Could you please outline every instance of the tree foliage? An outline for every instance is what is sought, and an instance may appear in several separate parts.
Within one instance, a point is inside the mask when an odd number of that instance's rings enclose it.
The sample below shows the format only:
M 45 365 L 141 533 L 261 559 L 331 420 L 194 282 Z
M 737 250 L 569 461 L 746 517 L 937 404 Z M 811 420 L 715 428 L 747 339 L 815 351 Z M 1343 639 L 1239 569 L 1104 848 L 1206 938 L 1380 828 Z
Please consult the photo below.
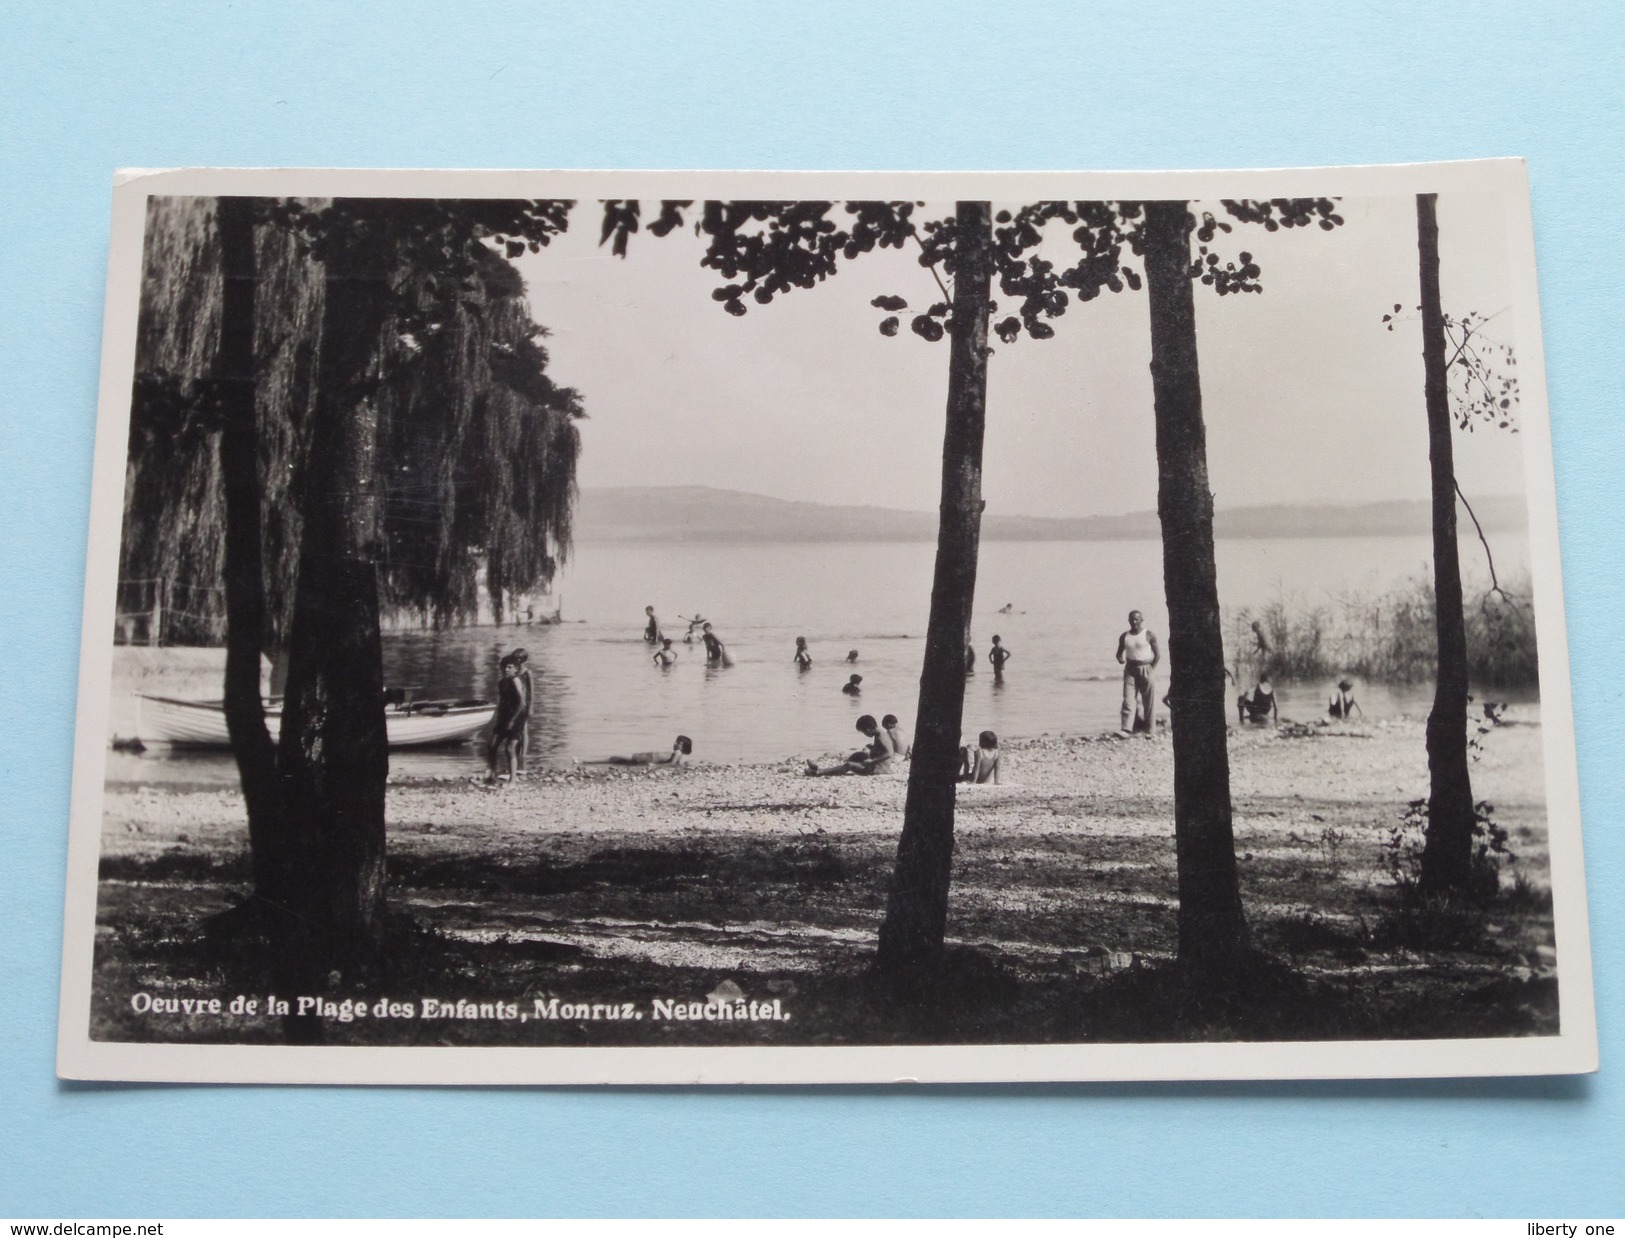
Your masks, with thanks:
M 264 201 L 256 230 L 255 346 L 267 596 L 273 642 L 286 637 L 301 534 L 300 502 L 322 340 L 325 265 L 382 269 L 391 294 L 372 379 L 381 414 L 379 468 L 384 505 L 379 566 L 385 607 L 437 624 L 466 620 L 478 610 L 481 566 L 492 609 L 550 580 L 568 550 L 581 400 L 549 378 L 543 330 L 532 321 L 512 258 L 541 248 L 566 225 L 570 202 L 339 200 Z M 210 199 L 155 198 L 150 206 L 131 424 L 121 576 L 187 582 L 199 621 L 169 629 L 179 639 L 217 639 L 222 611 L 218 589 L 224 555 L 218 450 L 220 403 L 215 376 L 221 300 L 220 256 Z
M 748 300 L 762 306 L 794 288 L 811 288 L 836 274 L 839 264 L 878 250 L 917 247 L 919 264 L 933 271 L 941 297 L 910 316 L 910 330 L 931 343 L 943 339 L 952 325 L 947 280 L 955 275 L 964 243 L 953 215 L 927 217 L 924 203 L 904 201 L 706 201 L 693 218 L 693 230 L 708 242 L 700 264 L 727 280 L 711 294 L 730 315 L 744 315 Z M 1073 303 L 1143 286 L 1144 203 L 1129 201 L 1045 201 L 996 211 L 991 255 L 998 289 L 1014 306 L 993 328 L 1003 342 L 1053 337 L 1052 325 Z M 1344 222 L 1331 198 L 1222 200 L 1220 216 L 1207 209 L 1190 216 L 1195 245 L 1189 276 L 1221 295 L 1261 291 L 1261 269 L 1248 250 L 1227 255 L 1219 241 L 1239 223 L 1261 226 L 1268 232 L 1309 227 L 1331 230 Z M 628 238 L 639 230 L 641 211 L 636 201 L 606 201 L 601 241 L 625 257 Z M 888 316 L 878 324 L 882 334 L 897 335 L 910 302 L 903 296 L 883 293 L 871 302 Z M 667 200 L 649 231 L 662 236 L 689 222 L 694 202 Z M 1058 263 L 1040 253 L 1055 229 L 1067 230 L 1069 262 Z
M 993 284 L 1014 308 L 991 328 L 1003 343 L 1054 337 L 1054 323 L 1073 302 L 1152 284 L 1153 380 L 1158 430 L 1159 482 L 1176 698 L 1182 674 L 1194 695 L 1175 711 L 1175 804 L 1181 887 L 1180 957 L 1189 978 L 1206 992 L 1233 984 L 1246 939 L 1236 880 L 1229 805 L 1222 653 L 1212 551 L 1211 514 L 1189 280 L 1225 294 L 1260 291 L 1261 269 L 1247 250 L 1227 257 L 1218 241 L 1238 222 L 1272 230 L 1315 226 L 1328 231 L 1343 222 L 1330 198 L 1222 202 L 1223 215 L 1190 212 L 1184 202 L 1039 202 L 992 213 L 988 203 L 959 202 L 952 216 L 928 216 L 919 202 L 707 201 L 692 225 L 707 244 L 701 263 L 725 280 L 711 295 L 735 317 L 792 289 L 814 287 L 865 253 L 915 245 L 941 296 L 909 316 L 910 331 L 930 343 L 952 339 L 937 555 L 916 744 L 895 878 L 877 958 L 879 972 L 906 980 L 932 974 L 942 965 L 954 808 L 950 757 L 962 711 L 963 673 L 979 540 L 981 453 Z M 602 241 L 623 257 L 640 217 L 636 202 L 606 202 Z M 883 336 L 898 336 L 908 299 L 891 292 L 872 299 Z M 667 232 L 685 223 L 692 203 L 669 201 L 661 205 L 660 228 Z M 1066 263 L 1045 256 L 1044 243 L 1056 229 L 1071 230 Z M 955 322 L 955 306 L 975 321 Z
M 1516 419 L 1520 395 L 1514 347 L 1492 337 L 1484 328 L 1499 315 L 1471 311 L 1459 317 L 1448 314 L 1443 315 L 1451 411 L 1458 428 L 1471 432 L 1481 424 L 1518 433 Z M 1390 333 L 1401 320 L 1402 305 L 1398 304 L 1381 318 Z

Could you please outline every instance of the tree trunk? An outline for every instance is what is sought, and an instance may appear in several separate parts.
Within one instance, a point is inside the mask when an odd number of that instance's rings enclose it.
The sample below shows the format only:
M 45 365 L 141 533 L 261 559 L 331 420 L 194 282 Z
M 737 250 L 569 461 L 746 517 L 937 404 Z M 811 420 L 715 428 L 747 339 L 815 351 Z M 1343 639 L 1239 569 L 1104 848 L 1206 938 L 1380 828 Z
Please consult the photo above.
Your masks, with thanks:
M 1436 194 L 1418 194 L 1417 202 L 1421 305 L 1432 494 L 1432 521 L 1437 647 L 1436 692 L 1426 731 L 1430 784 L 1428 825 L 1422 861 L 1421 887 L 1430 893 L 1463 890 L 1469 885 L 1475 820 L 1467 750 L 1468 667 L 1456 524 L 1452 429 L 1446 370 L 1446 344 L 1440 290 Z
M 352 261 L 330 255 L 326 273 L 322 344 L 310 455 L 301 495 L 304 529 L 289 644 L 289 668 L 279 754 L 280 774 L 295 852 L 311 964 L 329 970 L 366 956 L 375 942 L 385 899 L 385 787 L 388 765 L 376 567 L 380 515 L 375 464 L 378 432 L 377 386 L 381 336 L 390 311 L 387 269 L 381 256 Z
M 268 732 L 261 693 L 260 672 L 266 617 L 261 524 L 261 482 L 258 463 L 259 438 L 254 351 L 256 276 L 254 200 L 234 197 L 216 200 L 223 278 L 219 381 L 222 424 L 220 446 L 225 512 L 224 578 L 226 618 L 225 718 L 245 800 L 255 897 L 272 906 L 283 906 L 290 886 L 276 769 L 276 750 Z
M 959 202 L 955 213 L 959 252 L 954 282 L 949 385 L 944 440 L 937 554 L 904 819 L 893 884 L 879 938 L 876 968 L 881 975 L 905 982 L 934 973 L 942 962 L 953 843 L 955 785 L 964 701 L 967 635 L 975 587 L 982 507 L 981 476 L 986 397 L 987 339 L 991 284 L 991 208 L 989 203 Z
M 1190 263 L 1188 206 L 1185 202 L 1147 202 L 1144 259 L 1150 305 L 1153 385 L 1165 593 L 1169 622 L 1168 649 L 1179 904 L 1178 958 L 1187 992 L 1199 1001 L 1233 994 L 1248 951 L 1248 935 L 1240 897 L 1233 836 L 1227 745 L 1228 708 L 1212 526 L 1213 503 L 1208 480 Z

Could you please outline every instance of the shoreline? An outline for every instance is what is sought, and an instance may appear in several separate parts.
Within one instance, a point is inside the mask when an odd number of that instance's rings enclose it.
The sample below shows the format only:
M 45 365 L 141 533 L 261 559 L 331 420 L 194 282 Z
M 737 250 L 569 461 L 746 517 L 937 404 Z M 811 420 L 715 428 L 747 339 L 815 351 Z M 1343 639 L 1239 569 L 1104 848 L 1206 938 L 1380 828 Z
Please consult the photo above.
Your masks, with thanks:
M 1556 1025 L 1556 985 L 1538 725 L 1497 731 L 1474 770 L 1476 794 L 1492 800 L 1519 860 L 1502 873 L 1503 896 L 1439 938 L 1417 937 L 1385 869 L 1384 849 L 1407 806 L 1427 789 L 1423 725 L 1413 721 L 1381 727 L 1239 732 L 1231 736 L 1235 842 L 1242 897 L 1254 943 L 1286 980 L 1239 1024 L 1185 1023 L 1173 988 L 1178 900 L 1168 739 L 1047 738 L 1004 746 L 1011 781 L 958 794 L 946 940 L 970 986 L 926 1030 L 861 1009 L 861 980 L 887 906 L 907 788 L 906 775 L 811 778 L 786 764 L 546 773 L 499 791 L 439 782 L 389 787 L 388 902 L 410 927 L 367 995 L 579 1001 L 701 1000 L 727 982 L 754 1001 L 781 996 L 795 1020 L 722 1024 L 470 1021 L 431 1043 L 506 1044 L 799 1043 L 1130 1041 L 1203 1038 L 1338 1039 L 1542 1034 Z M 235 788 L 180 792 L 139 786 L 108 790 L 98 891 L 95 1035 L 113 1040 L 210 1040 L 222 1030 L 182 1017 L 133 1014 L 131 993 L 186 994 L 202 976 L 257 975 L 258 964 L 213 953 L 198 927 L 249 892 L 243 800 Z M 359 1022 L 331 1031 L 345 1043 L 418 1043 L 409 1027 Z M 280 1041 L 272 1021 L 240 1030 L 246 1040 Z
M 872 834 L 897 831 L 907 787 L 907 762 L 887 775 L 813 778 L 802 772 L 803 756 L 770 763 L 717 764 L 698 760 L 678 767 L 536 767 L 519 782 L 487 788 L 459 775 L 402 778 L 387 784 L 391 847 L 429 845 L 439 831 L 465 830 L 464 844 L 506 854 L 529 837 L 552 832 L 603 833 L 721 832 L 806 824 Z M 1276 729 L 1233 730 L 1229 739 L 1237 834 L 1270 821 L 1295 820 L 1303 828 L 1316 824 L 1317 806 L 1382 827 L 1428 787 L 1423 722 L 1404 718 L 1367 726 L 1285 724 Z M 1007 741 L 1001 785 L 959 785 L 959 812 L 1019 832 L 1060 826 L 1087 834 L 1111 833 L 1117 826 L 1138 833 L 1144 821 L 1172 831 L 1172 749 L 1167 736 L 1122 738 L 1110 733 Z M 153 782 L 109 782 L 105 789 L 103 856 L 134 855 L 160 845 L 219 853 L 246 840 L 241 795 L 236 785 Z M 1521 720 L 1492 732 L 1473 771 L 1476 798 L 1494 801 L 1501 813 L 1545 826 L 1539 723 Z

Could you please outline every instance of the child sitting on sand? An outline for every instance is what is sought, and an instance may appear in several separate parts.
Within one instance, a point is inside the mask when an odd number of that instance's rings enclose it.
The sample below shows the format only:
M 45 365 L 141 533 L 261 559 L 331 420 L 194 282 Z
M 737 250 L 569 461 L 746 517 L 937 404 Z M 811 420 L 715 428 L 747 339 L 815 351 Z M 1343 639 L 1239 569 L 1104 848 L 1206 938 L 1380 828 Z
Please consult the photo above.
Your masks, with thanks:
M 633 753 L 629 756 L 612 756 L 600 759 L 575 762 L 580 765 L 626 765 L 649 766 L 675 766 L 681 763 L 682 758 L 692 753 L 692 741 L 685 735 L 678 735 L 669 754 L 650 751 Z
M 893 746 L 898 757 L 907 758 L 911 756 L 911 746 L 905 743 L 900 727 L 900 722 L 896 715 L 887 713 L 881 720 L 881 725 L 893 741 Z
M 1354 698 L 1353 693 L 1354 684 L 1346 677 L 1338 682 L 1336 691 L 1329 700 L 1328 715 L 1334 719 L 1349 720 L 1354 712 L 1359 711 L 1363 717 L 1363 712 Z
M 1000 758 L 996 733 L 990 730 L 984 730 L 979 734 L 977 747 L 973 749 L 968 745 L 961 747 L 961 761 L 956 781 L 975 784 L 999 784 Z
M 1278 708 L 1272 685 L 1267 676 L 1260 678 L 1251 695 L 1243 694 L 1237 698 L 1238 714 L 1238 721 L 1244 723 L 1249 722 L 1259 724 L 1270 722 L 1278 722 Z
M 896 748 L 890 736 L 879 726 L 872 715 L 862 715 L 854 726 L 871 741 L 867 748 L 851 753 L 842 763 L 821 769 L 811 759 L 806 764 L 806 772 L 808 776 L 863 775 L 883 774 L 890 771 Z
M 988 659 L 994 668 L 995 678 L 1002 678 L 1005 665 L 1012 656 L 1010 652 L 1002 643 L 1000 635 L 993 635 L 992 640 L 992 646 L 988 655 Z

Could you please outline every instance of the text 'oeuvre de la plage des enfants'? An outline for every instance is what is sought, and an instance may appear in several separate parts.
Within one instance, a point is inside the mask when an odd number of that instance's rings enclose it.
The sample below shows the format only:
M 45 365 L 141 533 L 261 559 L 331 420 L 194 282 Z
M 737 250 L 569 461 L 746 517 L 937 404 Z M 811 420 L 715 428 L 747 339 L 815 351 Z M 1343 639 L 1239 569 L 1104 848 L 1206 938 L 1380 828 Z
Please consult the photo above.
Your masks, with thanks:
M 646 1002 L 564 1001 L 557 997 L 532 998 L 525 1001 L 418 998 L 403 1000 L 386 997 L 345 999 L 307 996 L 289 997 L 179 997 L 155 995 L 139 991 L 130 997 L 131 1008 L 139 1015 L 238 1018 L 301 1016 L 345 1023 L 366 1020 L 566 1021 L 642 1021 L 729 1022 L 788 1022 L 792 1017 L 779 1000 L 699 1000 L 656 998 Z

